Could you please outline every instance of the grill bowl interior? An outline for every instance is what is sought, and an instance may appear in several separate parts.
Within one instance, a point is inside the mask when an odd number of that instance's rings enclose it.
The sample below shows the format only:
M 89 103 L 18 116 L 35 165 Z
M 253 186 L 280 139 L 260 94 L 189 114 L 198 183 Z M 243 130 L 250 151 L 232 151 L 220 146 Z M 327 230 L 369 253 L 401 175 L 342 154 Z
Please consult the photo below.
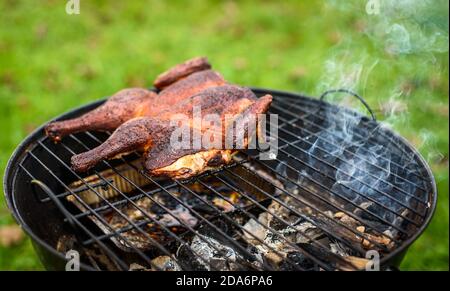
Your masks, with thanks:
M 405 140 L 388 129 L 380 127 L 378 123 L 353 111 L 321 101 L 296 94 L 254 88 L 256 95 L 270 94 L 274 96 L 274 102 L 269 113 L 279 114 L 279 153 L 276 161 L 260 162 L 250 159 L 255 153 L 249 151 L 239 156 L 249 165 L 261 167 L 282 183 L 283 189 L 278 197 L 301 194 L 300 200 L 323 212 L 328 211 L 338 212 L 339 208 L 357 216 L 366 214 L 364 210 L 356 211 L 363 201 L 373 206 L 368 212 L 377 214 L 388 225 L 393 225 L 399 228 L 398 244 L 381 258 L 381 263 L 385 268 L 398 265 L 405 251 L 427 226 L 434 211 L 437 194 L 434 180 L 429 167 L 417 151 Z M 68 184 L 76 180 L 70 170 L 61 163 L 55 162 L 55 155 L 64 163 L 69 163 L 71 154 L 66 148 L 52 143 L 45 138 L 42 126 L 25 139 L 12 156 L 8 164 L 4 181 L 6 200 L 16 220 L 32 238 L 41 259 L 48 269 L 61 269 L 64 264 L 64 254 L 56 250 L 59 238 L 72 235 L 74 231 L 58 208 L 48 198 L 45 193 L 30 183 L 32 177 L 43 182 L 56 194 L 65 192 L 63 184 Z M 78 140 L 88 147 L 96 146 L 96 141 L 84 134 L 77 134 L 75 139 L 69 139 L 63 143 L 75 151 L 82 151 Z M 61 120 L 78 116 L 102 104 L 103 100 L 76 109 L 57 118 Z M 253 178 L 251 186 L 246 183 L 233 184 L 246 193 L 250 188 L 271 194 L 275 193 L 276 185 L 261 189 Z M 85 215 L 78 220 L 89 229 L 94 237 L 99 237 L 103 232 Z M 107 238 L 101 241 L 117 255 L 124 257 L 131 256 L 119 249 Z M 81 211 L 61 197 L 65 207 L 73 216 Z M 339 238 L 340 233 L 333 228 L 334 222 L 323 227 Z M 241 166 L 237 165 L 226 170 L 229 178 Z M 94 134 L 98 139 L 104 140 L 108 135 Z M 326 260 L 309 251 L 316 260 Z M 108 166 L 103 165 L 96 168 L 99 172 Z M 111 166 L 120 166 L 120 161 L 114 161 Z M 88 262 L 84 262 L 84 268 L 92 268 Z M 396 218 L 405 216 L 398 225 Z M 262 201 L 263 207 L 268 207 L 267 201 Z M 168 181 L 162 181 L 162 186 L 167 186 Z M 43 204 L 40 199 L 48 199 Z M 227 175 L 224 171 L 218 175 Z M 384 168 L 390 169 L 385 174 Z

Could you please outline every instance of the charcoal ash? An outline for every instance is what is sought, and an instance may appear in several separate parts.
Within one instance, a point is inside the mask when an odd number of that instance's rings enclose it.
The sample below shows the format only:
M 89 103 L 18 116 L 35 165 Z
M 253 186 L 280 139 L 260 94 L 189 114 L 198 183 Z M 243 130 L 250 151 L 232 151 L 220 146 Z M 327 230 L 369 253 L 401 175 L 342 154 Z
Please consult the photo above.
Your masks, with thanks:
M 157 257 L 151 261 L 153 267 L 154 266 L 155 266 L 155 270 L 168 271 L 179 271 L 183 270 L 181 268 L 176 261 L 172 258 L 168 256 L 161 256 Z
M 231 213 L 231 218 L 237 224 L 234 224 L 229 221 L 219 217 L 211 221 L 212 225 L 205 223 L 200 224 L 198 228 L 198 233 L 192 237 L 189 248 L 183 245 L 179 247 L 176 254 L 177 260 L 181 263 L 184 270 L 214 270 L 227 271 L 250 270 L 262 270 L 262 266 L 264 259 L 256 248 L 251 244 L 247 244 L 240 234 L 238 225 L 243 225 L 248 218 L 240 212 Z
M 298 271 L 297 267 L 301 268 L 302 270 L 309 271 L 319 271 L 320 269 L 318 265 L 313 261 L 302 253 L 300 252 L 292 252 L 287 254 L 286 258 L 288 259 L 284 261 L 283 261 L 280 266 L 280 270 L 287 271 Z M 289 262 L 287 261 L 292 262 L 296 265 L 295 266 L 291 263 L 287 263 Z
M 260 269 L 260 262 L 256 261 L 250 262 L 238 251 L 229 245 L 224 244 L 213 238 L 203 235 L 201 236 L 195 235 L 190 245 L 190 249 L 184 246 L 180 247 L 177 252 L 177 258 L 182 261 L 185 269 L 190 270 L 200 270 L 208 271 L 212 270 L 221 271 L 241 271 L 251 269 L 255 270 Z

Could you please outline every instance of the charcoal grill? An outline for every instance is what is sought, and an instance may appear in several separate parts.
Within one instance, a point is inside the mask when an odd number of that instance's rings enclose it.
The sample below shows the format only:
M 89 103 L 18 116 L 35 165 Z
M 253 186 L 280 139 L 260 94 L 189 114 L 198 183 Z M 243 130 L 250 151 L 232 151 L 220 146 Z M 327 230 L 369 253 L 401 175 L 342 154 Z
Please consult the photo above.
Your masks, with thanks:
M 43 127 L 38 128 L 20 144 L 8 163 L 4 180 L 6 200 L 13 216 L 31 238 L 37 253 L 47 269 L 64 269 L 67 260 L 64 254 L 70 249 L 78 250 L 81 257 L 81 268 L 87 270 L 351 270 L 367 269 L 367 251 L 380 255 L 380 269 L 394 269 L 398 267 L 407 249 L 428 225 L 435 208 L 437 195 L 434 179 L 428 166 L 418 152 L 404 139 L 378 123 L 369 107 L 358 95 L 341 90 L 327 92 L 319 99 L 278 91 L 252 88 L 257 95 L 271 94 L 275 98 L 269 113 L 278 114 L 278 138 L 278 155 L 272 160 L 259 160 L 259 150 L 242 151 L 236 156 L 233 164 L 185 181 L 157 179 L 144 173 L 137 162 L 139 154 L 135 153 L 117 160 L 105 161 L 86 174 L 77 174 L 70 169 L 70 156 L 98 145 L 108 137 L 109 133 L 88 132 L 70 135 L 59 144 L 55 144 L 45 137 Z M 352 110 L 331 104 L 324 100 L 329 93 L 343 93 L 355 95 L 368 107 L 370 118 Z M 76 109 L 55 119 L 59 120 L 76 117 L 102 104 L 102 100 Z

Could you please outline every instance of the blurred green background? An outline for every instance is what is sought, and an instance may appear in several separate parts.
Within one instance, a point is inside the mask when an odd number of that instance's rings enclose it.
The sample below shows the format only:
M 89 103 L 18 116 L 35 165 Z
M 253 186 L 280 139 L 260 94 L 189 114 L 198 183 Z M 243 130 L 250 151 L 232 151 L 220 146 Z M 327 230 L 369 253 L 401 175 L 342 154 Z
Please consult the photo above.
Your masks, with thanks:
M 302 92 L 316 96 L 328 88 L 346 87 L 361 93 L 375 110 L 378 117 L 413 143 L 431 165 L 438 186 L 439 198 L 435 216 L 427 230 L 411 248 L 401 266 L 402 270 L 448 270 L 449 233 L 448 180 L 448 103 L 448 1 L 390 1 L 386 0 L 324 1 L 81 1 L 80 15 L 68 15 L 65 11 L 66 0 L 41 1 L 0 0 L 0 172 L 2 176 L 9 156 L 21 140 L 36 127 L 62 112 L 130 86 L 150 86 L 154 77 L 165 69 L 192 56 L 205 55 L 228 80 L 240 84 Z M 17 228 L 6 207 L 4 199 L 0 196 L 0 270 L 39 270 L 43 268 L 33 251 L 30 242 Z

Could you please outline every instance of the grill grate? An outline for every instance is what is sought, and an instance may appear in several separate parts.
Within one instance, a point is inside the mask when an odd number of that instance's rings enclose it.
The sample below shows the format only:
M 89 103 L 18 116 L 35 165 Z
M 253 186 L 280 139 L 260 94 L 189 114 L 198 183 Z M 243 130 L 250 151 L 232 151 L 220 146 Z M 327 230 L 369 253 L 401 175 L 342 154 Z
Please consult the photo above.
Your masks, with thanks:
M 104 250 L 118 269 L 130 270 L 130 262 L 117 247 L 120 243 L 141 262 L 152 269 L 167 269 L 167 261 L 183 269 L 205 268 L 209 270 L 240 269 L 280 269 L 309 270 L 360 269 L 364 267 L 366 250 L 375 249 L 385 257 L 412 237 L 425 222 L 430 209 L 427 173 L 423 173 L 416 156 L 399 142 L 398 138 L 386 131 L 377 123 L 348 110 L 332 106 L 324 102 L 285 94 L 281 97 L 275 96 L 270 112 L 279 115 L 279 147 L 277 160 L 263 161 L 258 159 L 258 151 L 242 151 L 235 158 L 235 163 L 217 171 L 213 171 L 185 181 L 172 181 L 156 179 L 148 175 L 132 161 L 140 157 L 137 152 L 116 161 L 105 161 L 88 173 L 98 178 L 98 182 L 90 183 L 85 175 L 76 174 L 69 166 L 70 156 L 87 150 L 103 142 L 109 134 L 89 132 L 71 135 L 55 146 L 47 137 L 40 138 L 19 164 L 21 170 L 44 191 L 39 199 L 41 203 L 55 202 L 66 217 L 65 222 L 76 228 L 78 240 L 85 249 L 94 245 Z M 162 214 L 174 221 L 182 231 L 174 231 L 174 227 L 163 223 L 142 206 L 143 199 L 156 206 Z M 135 190 L 126 194 L 108 177 L 104 177 L 105 168 L 111 171 Z M 159 196 L 165 197 L 188 212 L 195 225 L 191 224 L 178 213 L 160 201 Z M 121 172 L 123 165 L 147 181 L 149 186 L 141 186 Z M 152 246 L 151 250 L 143 249 L 130 240 L 130 233 L 141 236 Z M 96 205 L 87 204 L 79 194 L 88 190 L 100 200 Z M 114 199 L 108 199 L 98 192 L 101 187 L 108 187 L 118 193 Z M 140 213 L 140 219 L 134 221 L 124 210 L 125 206 Z M 110 220 L 111 215 L 125 223 L 119 228 L 113 226 Z M 230 198 L 224 192 L 236 194 L 245 204 Z M 226 205 L 222 208 L 212 202 L 212 197 L 219 199 Z M 198 204 L 193 206 L 178 193 L 188 196 Z M 254 229 L 265 231 L 263 237 L 248 227 L 252 221 Z M 72 181 L 80 181 L 82 185 L 75 189 L 69 186 Z M 157 237 L 148 230 L 149 224 L 158 229 Z M 71 196 L 80 208 L 75 208 L 66 200 Z M 154 259 L 166 256 L 165 265 Z M 374 149 L 383 152 L 374 158 Z M 206 256 L 207 251 L 215 253 L 213 257 Z M 161 236 L 167 237 L 167 241 L 161 241 Z M 96 222 L 97 227 L 86 222 Z M 263 214 L 267 221 L 260 221 Z M 331 242 L 336 249 L 330 249 Z M 51 190 L 47 185 L 55 185 Z M 110 243 L 114 238 L 116 245 Z

